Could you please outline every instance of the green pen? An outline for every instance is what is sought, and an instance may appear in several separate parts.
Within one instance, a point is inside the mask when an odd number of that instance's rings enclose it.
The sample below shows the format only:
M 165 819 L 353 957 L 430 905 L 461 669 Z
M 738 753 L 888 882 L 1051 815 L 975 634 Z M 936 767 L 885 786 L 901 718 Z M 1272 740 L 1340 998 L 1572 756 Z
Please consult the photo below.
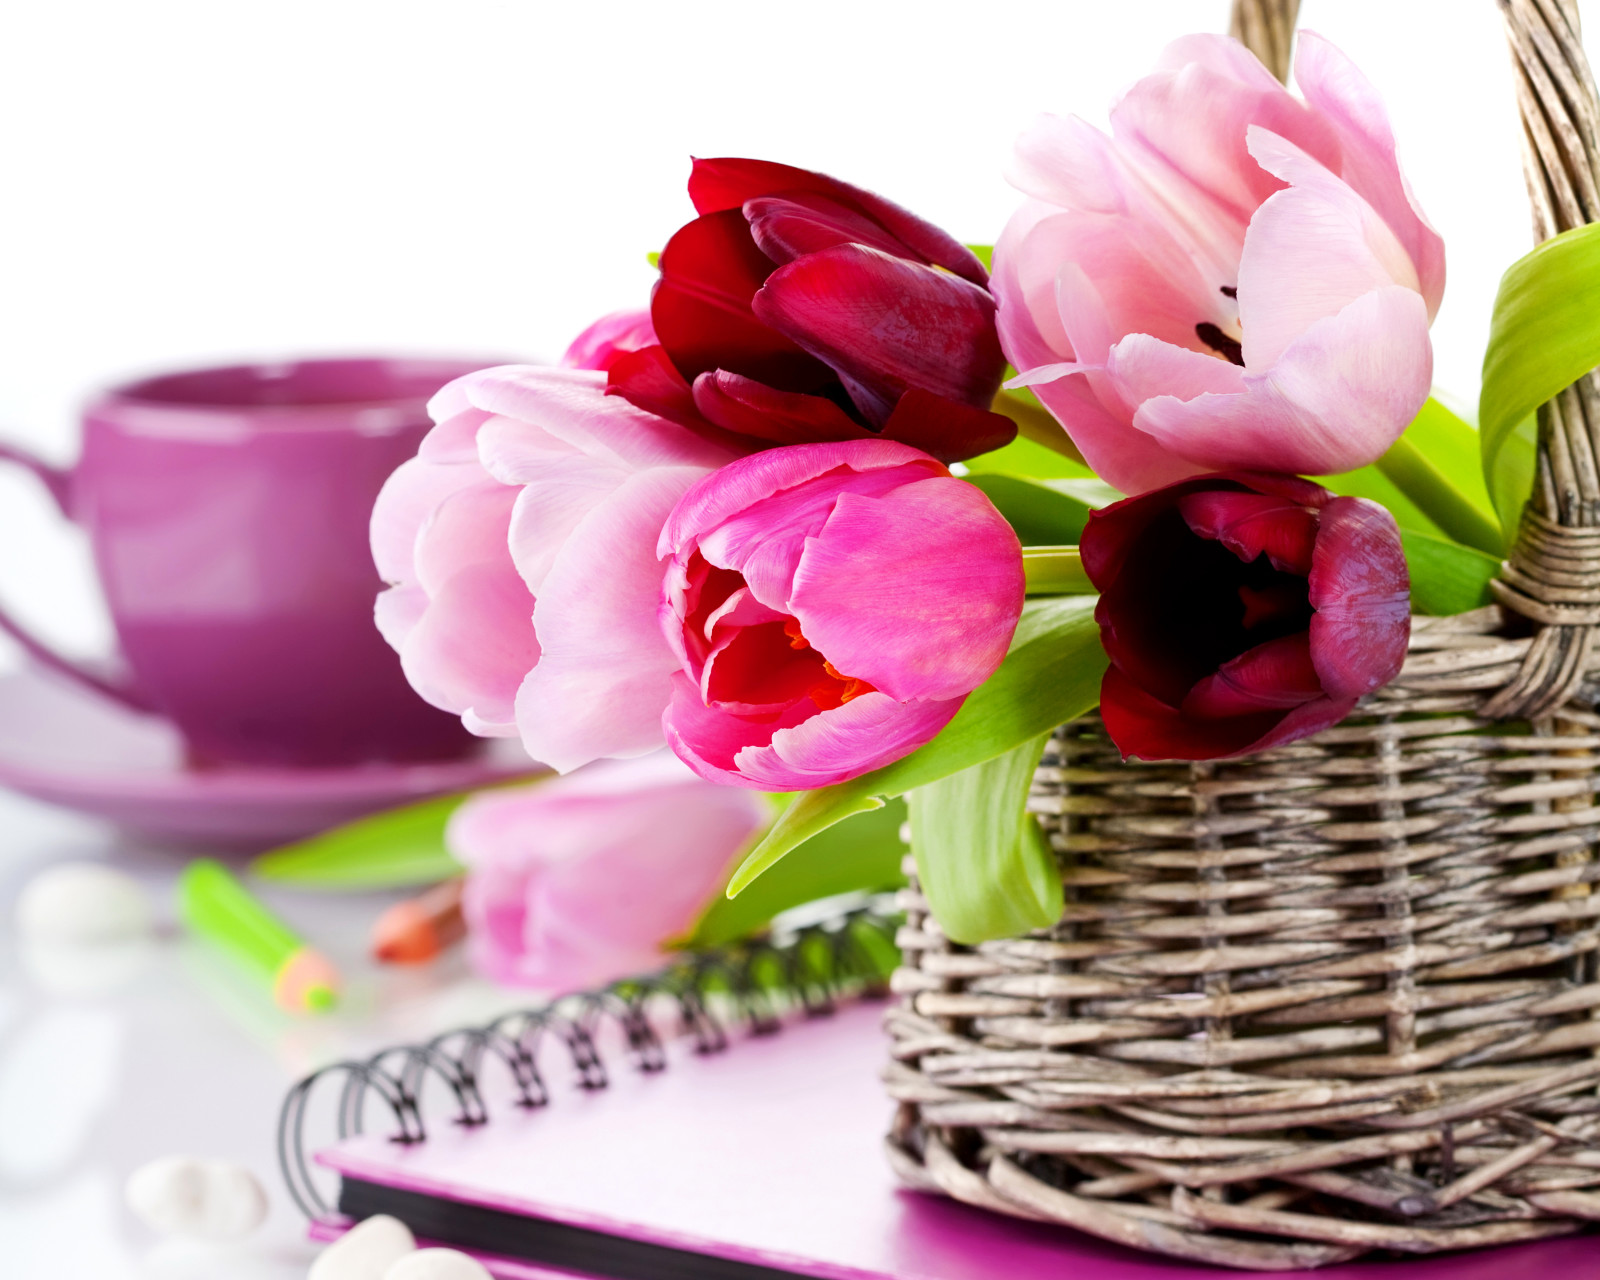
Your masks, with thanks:
M 199 859 L 182 871 L 177 889 L 180 915 L 190 929 L 234 956 L 240 963 L 269 984 L 276 1004 L 292 1013 L 325 1012 L 336 1004 L 340 978 L 331 963 L 299 938 L 250 893 L 226 867 L 211 859 Z

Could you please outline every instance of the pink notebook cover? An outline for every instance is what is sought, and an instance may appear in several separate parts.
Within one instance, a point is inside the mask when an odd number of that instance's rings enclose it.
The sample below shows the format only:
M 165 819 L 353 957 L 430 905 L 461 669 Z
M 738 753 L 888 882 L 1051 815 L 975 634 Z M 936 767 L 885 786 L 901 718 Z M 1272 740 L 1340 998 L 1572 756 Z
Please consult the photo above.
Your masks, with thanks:
M 401 1148 L 379 1133 L 348 1140 L 317 1154 L 318 1163 L 354 1178 L 829 1280 L 1189 1280 L 1264 1275 L 1162 1261 L 1064 1228 L 1014 1220 L 897 1186 L 880 1149 L 891 1109 L 878 1081 L 885 1054 L 880 1005 L 855 1004 L 827 1018 L 794 1025 L 771 1037 L 736 1040 L 724 1054 L 701 1058 L 679 1051 L 664 1072 L 646 1076 L 616 1062 L 608 1089 L 591 1093 L 559 1091 L 550 1106 L 529 1113 L 491 1104 L 491 1124 L 467 1131 L 434 1118 L 426 1143 Z M 1486 1251 L 1395 1262 L 1351 1263 L 1308 1274 L 1338 1280 L 1600 1280 L 1600 1237 L 1577 1237 Z M 501 1280 L 559 1280 L 572 1274 L 487 1256 L 484 1260 Z M 339 1233 L 336 1224 L 316 1224 L 312 1234 L 325 1240 Z

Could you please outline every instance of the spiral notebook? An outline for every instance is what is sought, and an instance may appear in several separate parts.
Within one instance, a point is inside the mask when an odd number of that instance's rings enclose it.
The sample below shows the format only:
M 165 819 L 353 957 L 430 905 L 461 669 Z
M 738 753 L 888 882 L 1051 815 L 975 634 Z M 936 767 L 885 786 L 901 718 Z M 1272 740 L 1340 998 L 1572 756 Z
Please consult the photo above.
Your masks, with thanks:
M 393 1133 L 353 1134 L 314 1154 L 314 1163 L 338 1175 L 337 1207 L 316 1204 L 294 1145 L 300 1121 L 291 1100 L 284 1127 L 291 1185 L 316 1216 L 312 1236 L 332 1240 L 357 1219 L 384 1212 L 405 1221 L 422 1241 L 472 1251 L 502 1280 L 789 1280 L 1213 1280 L 1245 1273 L 1171 1263 L 1054 1226 L 1016 1220 L 896 1186 L 881 1145 L 892 1109 L 878 1081 L 884 1062 L 881 1001 L 859 999 L 785 1025 L 780 1034 L 736 1037 L 724 1053 L 694 1053 L 708 1026 L 663 1047 L 619 1017 L 626 1052 L 655 1070 L 611 1070 L 606 1086 L 550 1091 L 549 1106 L 516 1107 L 514 1083 L 500 1100 L 442 1089 L 443 1100 L 480 1124 L 444 1124 L 417 1108 L 399 1122 L 412 1140 L 395 1142 Z M 1600 1239 L 1566 1239 L 1402 1262 L 1352 1263 L 1315 1273 L 1340 1280 L 1538 1280 L 1600 1276 Z M 419 1073 L 442 1045 L 485 1095 L 492 1093 L 480 1056 L 494 1052 L 480 1031 L 395 1053 Z M 591 1087 L 605 1074 L 580 1037 L 574 1059 Z M 369 1078 L 345 1097 L 384 1083 Z

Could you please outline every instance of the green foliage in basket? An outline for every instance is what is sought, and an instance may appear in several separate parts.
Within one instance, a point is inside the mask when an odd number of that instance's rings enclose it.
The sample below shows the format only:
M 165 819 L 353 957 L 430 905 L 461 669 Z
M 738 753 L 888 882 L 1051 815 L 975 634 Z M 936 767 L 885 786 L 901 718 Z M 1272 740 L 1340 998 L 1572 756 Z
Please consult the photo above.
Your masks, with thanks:
M 727 891 L 734 896 L 805 841 L 850 816 L 881 807 L 884 797 L 899 795 L 989 761 L 1040 737 L 1058 724 L 1081 715 L 1096 705 L 1106 660 L 1094 619 L 1092 596 L 1029 600 L 1006 658 L 997 673 L 970 696 L 950 723 L 930 742 L 895 763 L 852 780 L 801 794 L 735 873 Z
M 881 808 L 857 815 L 819 832 L 737 897 L 716 896 L 696 923 L 684 944 L 697 948 L 719 946 L 749 936 L 780 913 L 798 905 L 854 891 L 877 891 L 897 888 L 906 882 L 901 866 L 905 850 L 899 834 L 906 817 L 906 805 L 895 799 Z M 780 797 L 785 809 L 794 802 L 794 797 Z
M 994 758 L 914 790 L 908 794 L 912 841 L 921 889 L 945 933 L 957 943 L 975 943 L 994 938 L 1014 936 L 1051 925 L 1059 919 L 1063 906 L 1062 880 L 1050 845 L 1035 819 L 1024 811 L 1029 788 L 1049 735 L 1041 735 Z
M 1514 531 L 1533 486 L 1537 433 L 1534 414 L 1539 405 L 1600 364 L 1600 224 L 1589 224 L 1553 237 L 1512 265 L 1503 276 L 1495 304 L 1484 363 L 1479 409 L 1483 474 L 1506 531 Z

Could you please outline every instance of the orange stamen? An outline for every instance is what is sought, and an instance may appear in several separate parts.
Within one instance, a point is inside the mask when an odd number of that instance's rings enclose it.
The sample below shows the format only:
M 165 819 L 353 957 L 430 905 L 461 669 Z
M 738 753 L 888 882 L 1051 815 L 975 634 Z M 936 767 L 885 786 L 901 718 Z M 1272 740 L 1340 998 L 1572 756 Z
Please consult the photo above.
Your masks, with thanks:
M 791 649 L 803 650 L 811 647 L 801 631 L 798 619 L 790 618 L 783 625 L 784 634 L 789 637 Z

